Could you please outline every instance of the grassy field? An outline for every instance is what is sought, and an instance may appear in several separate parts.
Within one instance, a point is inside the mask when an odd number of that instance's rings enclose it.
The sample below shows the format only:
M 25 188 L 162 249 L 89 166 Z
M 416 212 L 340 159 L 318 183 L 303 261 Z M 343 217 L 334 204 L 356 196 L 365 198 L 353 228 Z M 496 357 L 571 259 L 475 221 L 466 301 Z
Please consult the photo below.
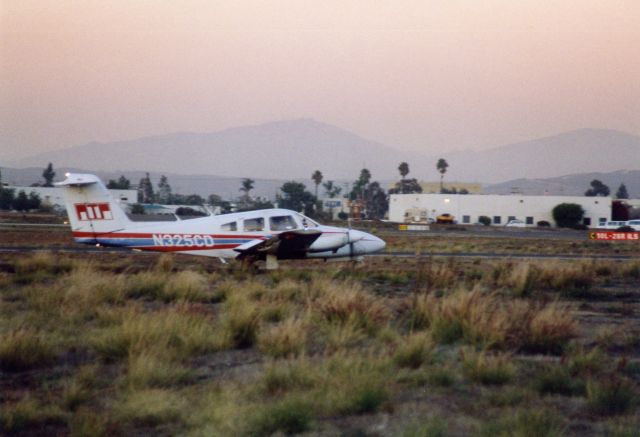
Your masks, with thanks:
M 112 254 L 96 255 L 39 253 L 0 256 L 0 431 L 17 435 L 256 435 L 289 434 L 369 436 L 510 435 L 637 435 L 640 424 L 640 261 L 549 261 L 379 257 L 358 268 L 345 264 L 286 262 L 278 272 L 250 273 L 198 257 Z M 481 252 L 492 252 L 492 243 L 470 238 Z

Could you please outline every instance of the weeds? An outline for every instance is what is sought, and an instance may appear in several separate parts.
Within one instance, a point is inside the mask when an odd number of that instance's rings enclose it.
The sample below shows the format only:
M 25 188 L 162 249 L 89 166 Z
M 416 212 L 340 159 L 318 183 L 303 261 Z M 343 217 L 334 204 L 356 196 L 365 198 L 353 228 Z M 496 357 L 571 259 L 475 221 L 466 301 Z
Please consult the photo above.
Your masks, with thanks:
M 636 395 L 629 381 L 612 373 L 608 375 L 605 379 L 595 380 L 589 380 L 587 384 L 587 402 L 592 412 L 602 415 L 613 415 L 622 414 L 628 411 L 636 401 Z
M 524 350 L 529 352 L 560 353 L 575 334 L 575 321 L 567 307 L 556 303 L 541 306 L 523 301 L 505 301 L 494 293 L 485 293 L 477 289 L 470 292 L 458 291 L 438 299 L 434 294 L 425 294 L 414 297 L 409 312 L 410 325 L 416 329 L 429 328 L 434 340 L 445 345 L 461 340 L 468 344 L 489 348 Z
M 541 394 L 558 394 L 568 396 L 585 395 L 585 386 L 584 382 L 572 376 L 568 368 L 564 366 L 557 366 L 545 366 L 537 373 L 533 382 L 534 388 Z
M 20 328 L 8 332 L 0 337 L 0 368 L 6 371 L 15 372 L 27 370 L 39 366 L 44 366 L 52 361 L 56 355 L 55 348 L 51 337 L 41 332 L 28 328 Z
M 418 368 L 429 360 L 434 346 L 430 341 L 429 337 L 421 333 L 408 336 L 403 343 L 398 346 L 393 356 L 393 361 L 396 366 L 403 368 Z
M 515 373 L 515 368 L 509 355 L 490 355 L 485 352 L 462 351 L 461 350 L 463 374 L 472 381 L 490 385 L 501 385 L 511 381 Z
M 565 431 L 565 422 L 584 433 L 613 432 L 615 423 L 625 424 L 618 434 L 631 434 L 637 400 L 637 333 L 633 324 L 620 324 L 619 334 L 597 335 L 599 323 L 579 328 L 573 306 L 553 301 L 549 296 L 592 294 L 596 284 L 608 282 L 612 288 L 633 283 L 633 263 L 473 261 L 419 259 L 415 272 L 391 258 L 380 268 L 328 270 L 319 263 L 272 273 L 249 274 L 225 268 L 209 274 L 183 269 L 173 257 L 162 257 L 148 270 L 139 271 L 140 257 L 132 274 L 120 260 L 117 274 L 84 262 L 71 262 L 46 256 L 0 274 L 0 367 L 5 374 L 0 403 L 0 427 L 5 433 L 30 434 L 112 435 L 171 434 L 211 435 L 332 434 L 352 430 L 413 436 L 474 432 L 473 424 L 494 416 L 476 431 L 486 435 L 558 435 Z M 543 357 L 510 357 L 524 353 L 563 353 L 559 364 L 530 364 Z M 611 361 L 609 350 L 590 347 L 599 339 L 617 352 L 623 348 L 630 360 Z M 443 402 L 451 407 L 447 416 L 439 418 L 427 408 Z M 616 318 L 636 314 L 635 303 L 624 297 L 628 310 L 614 313 Z M 551 408 L 570 400 L 556 396 L 586 396 L 553 413 Z M 603 309 L 601 303 L 586 302 L 587 311 Z M 386 421 L 379 431 L 371 421 Z M 525 387 L 514 384 L 529 377 Z
M 4 430 L 8 433 L 21 434 L 33 429 L 43 428 L 49 425 L 54 425 L 63 426 L 66 421 L 66 415 L 57 407 L 51 404 L 45 405 L 28 396 L 14 403 L 4 403 L 0 412 L 0 430 Z
M 187 304 L 170 307 L 166 310 L 151 313 L 141 312 L 135 308 L 123 310 L 109 316 L 115 318 L 109 325 L 90 334 L 90 343 L 98 354 L 106 360 L 120 359 L 128 356 L 142 354 L 146 351 L 160 351 L 170 358 L 175 360 L 184 359 L 198 353 L 216 350 L 220 347 L 218 334 L 207 317 L 197 312 L 190 312 L 191 307 Z
M 177 394 L 167 390 L 157 389 L 150 389 L 146 390 L 133 391 L 126 394 L 114 407 L 114 413 L 115 417 L 120 423 L 131 425 L 154 426 L 167 423 L 184 421 L 186 416 L 185 411 L 187 406 L 184 399 Z
M 258 347 L 265 355 L 275 358 L 291 356 L 296 356 L 303 352 L 307 339 L 307 325 L 304 320 L 291 318 L 268 329 L 261 332 L 258 337 Z
M 564 434 L 565 426 L 561 417 L 556 413 L 547 409 L 538 408 L 518 411 L 515 415 L 511 414 L 506 414 L 497 420 L 486 422 L 480 430 L 479 435 L 488 437 L 498 436 L 502 437 L 511 436 L 518 437 L 541 436 L 549 437 L 560 436 Z

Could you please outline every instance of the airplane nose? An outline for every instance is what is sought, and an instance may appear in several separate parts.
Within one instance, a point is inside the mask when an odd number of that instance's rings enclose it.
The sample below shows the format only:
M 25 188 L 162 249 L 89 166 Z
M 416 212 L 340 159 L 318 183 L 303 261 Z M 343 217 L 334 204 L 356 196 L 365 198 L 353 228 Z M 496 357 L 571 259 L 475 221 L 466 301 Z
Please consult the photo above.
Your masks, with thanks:
M 381 251 L 386 247 L 386 242 L 378 237 L 372 236 L 373 237 L 372 248 L 372 252 L 376 252 Z
M 386 247 L 386 243 L 381 239 L 371 234 L 365 234 L 365 236 L 362 240 L 363 243 L 365 243 L 365 253 L 372 253 L 377 252 L 382 250 Z

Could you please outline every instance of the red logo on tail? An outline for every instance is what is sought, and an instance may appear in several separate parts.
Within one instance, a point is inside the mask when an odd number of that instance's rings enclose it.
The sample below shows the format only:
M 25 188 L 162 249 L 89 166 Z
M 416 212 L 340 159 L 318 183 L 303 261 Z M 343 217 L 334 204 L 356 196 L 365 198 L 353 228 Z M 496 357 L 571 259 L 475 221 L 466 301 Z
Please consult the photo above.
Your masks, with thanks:
M 113 218 L 109 203 L 88 203 L 84 204 L 75 204 L 76 215 L 80 221 L 101 220 L 112 220 Z

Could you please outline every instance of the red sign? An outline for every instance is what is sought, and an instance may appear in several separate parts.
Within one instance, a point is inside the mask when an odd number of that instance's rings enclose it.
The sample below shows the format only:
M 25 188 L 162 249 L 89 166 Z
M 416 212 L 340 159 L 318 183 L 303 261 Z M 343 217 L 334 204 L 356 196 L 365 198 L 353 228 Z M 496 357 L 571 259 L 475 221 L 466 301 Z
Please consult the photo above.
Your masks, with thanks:
M 75 204 L 76 215 L 80 221 L 101 220 L 112 220 L 113 218 L 109 203 L 88 203 L 84 204 Z
M 640 241 L 640 232 L 629 232 L 607 231 L 600 231 L 596 232 L 591 232 L 588 237 L 593 240 L 614 241 Z

